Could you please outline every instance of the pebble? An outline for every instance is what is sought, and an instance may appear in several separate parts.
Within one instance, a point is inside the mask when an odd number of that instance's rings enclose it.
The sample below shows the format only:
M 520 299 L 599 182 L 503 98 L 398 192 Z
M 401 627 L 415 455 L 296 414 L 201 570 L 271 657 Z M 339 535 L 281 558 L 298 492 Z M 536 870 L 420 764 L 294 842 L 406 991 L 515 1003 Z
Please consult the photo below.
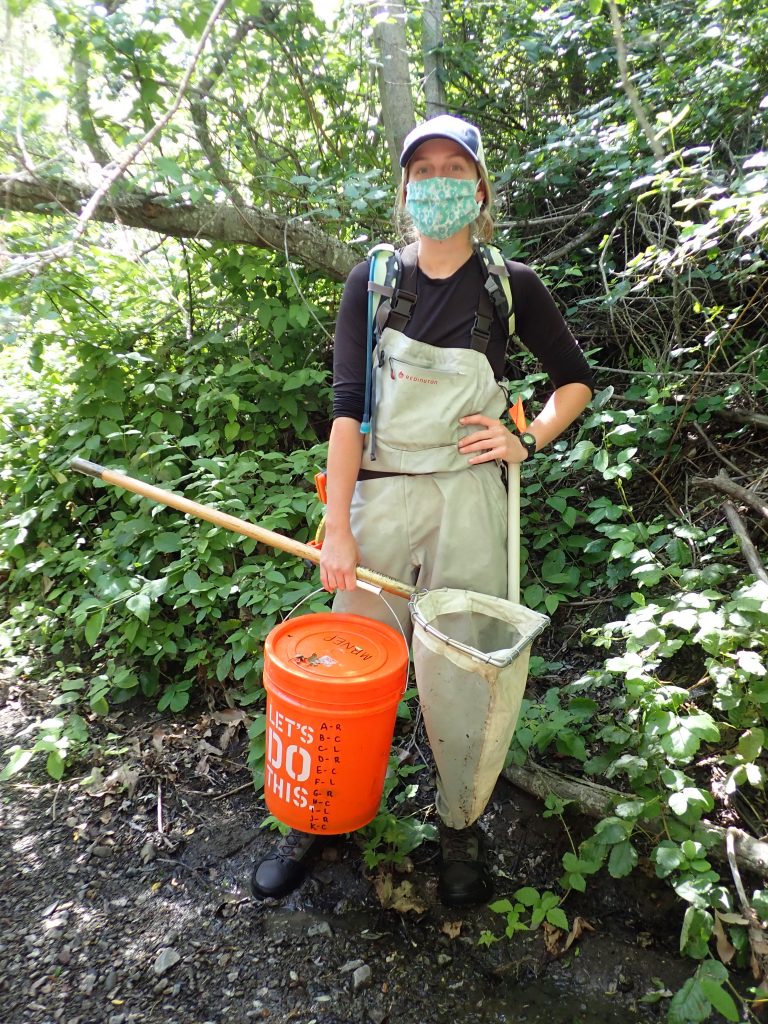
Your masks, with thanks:
M 158 976 L 162 976 L 181 960 L 181 955 L 174 949 L 170 947 L 161 947 L 158 951 L 152 970 Z
M 97 981 L 97 975 L 93 973 L 88 973 L 83 978 L 80 985 L 80 990 L 87 995 L 91 995 Z
M 307 930 L 308 937 L 333 937 L 332 929 L 327 921 L 322 921 L 310 926 Z
M 346 962 L 340 969 L 341 974 L 348 973 L 357 969 L 363 966 L 365 962 L 361 959 L 357 959 Z
M 363 965 L 355 969 L 352 980 L 353 982 L 353 990 L 356 992 L 370 986 L 372 977 L 371 967 L 364 963 Z

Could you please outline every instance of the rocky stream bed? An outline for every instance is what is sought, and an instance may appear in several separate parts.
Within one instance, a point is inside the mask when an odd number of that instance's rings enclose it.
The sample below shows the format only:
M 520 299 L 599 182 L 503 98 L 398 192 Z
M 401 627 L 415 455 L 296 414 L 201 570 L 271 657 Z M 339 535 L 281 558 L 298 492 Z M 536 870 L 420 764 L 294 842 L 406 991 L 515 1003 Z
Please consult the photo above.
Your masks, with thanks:
M 366 870 L 355 836 L 327 840 L 302 888 L 282 902 L 252 900 L 247 886 L 252 863 L 274 838 L 260 826 L 266 813 L 245 769 L 245 731 L 235 712 L 210 712 L 174 718 L 128 710 L 104 722 L 96 775 L 87 787 L 82 780 L 92 769 L 86 763 L 58 784 L 36 765 L 0 787 L 3 840 L 0 846 L 0 1023 L 7 1024 L 246 1024 L 252 1020 L 306 1024 L 502 1024 L 607 1024 L 664 1020 L 666 1000 L 646 1005 L 641 997 L 660 986 L 674 992 L 695 967 L 675 954 L 682 910 L 673 895 L 643 871 L 619 883 L 602 875 L 583 895 L 572 893 L 564 907 L 570 923 L 580 916 L 584 932 L 564 951 L 567 936 L 538 930 L 504 938 L 504 919 L 486 907 L 460 912 L 442 906 L 435 897 L 437 845 L 427 842 L 415 851 L 403 874 Z M 482 822 L 495 861 L 497 899 L 525 884 L 542 890 L 555 887 L 568 841 L 559 822 L 542 816 L 542 804 L 501 780 Z M 40 712 L 28 691 L 10 681 L 0 709 L 0 747 L 7 748 Z M 477 943 L 486 929 L 502 938 L 488 947 Z

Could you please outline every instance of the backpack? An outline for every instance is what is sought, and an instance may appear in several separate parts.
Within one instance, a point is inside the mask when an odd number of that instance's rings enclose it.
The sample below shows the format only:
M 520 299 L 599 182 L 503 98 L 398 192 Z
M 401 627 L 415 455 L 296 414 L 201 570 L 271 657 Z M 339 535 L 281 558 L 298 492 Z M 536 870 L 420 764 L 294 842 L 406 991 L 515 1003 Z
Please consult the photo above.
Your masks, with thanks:
M 390 243 L 380 243 L 369 250 L 370 268 L 368 287 L 368 357 L 366 362 L 365 407 L 360 433 L 369 434 L 371 429 L 372 381 L 372 356 L 374 333 L 378 341 L 386 325 L 403 332 L 410 317 L 417 298 L 414 286 L 417 268 L 417 242 L 398 251 Z M 489 341 L 493 316 L 497 315 L 508 336 L 513 336 L 515 329 L 515 316 L 509 274 L 500 249 L 483 243 L 475 249 L 483 267 L 484 289 L 479 300 L 471 335 L 470 348 L 485 352 Z

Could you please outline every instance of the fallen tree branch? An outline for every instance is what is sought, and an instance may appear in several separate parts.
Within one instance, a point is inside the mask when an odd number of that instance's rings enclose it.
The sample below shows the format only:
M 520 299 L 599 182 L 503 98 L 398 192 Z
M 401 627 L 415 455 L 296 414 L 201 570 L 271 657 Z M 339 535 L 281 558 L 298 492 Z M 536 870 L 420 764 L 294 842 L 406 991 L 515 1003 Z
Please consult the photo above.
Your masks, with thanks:
M 756 577 L 764 582 L 768 583 L 768 574 L 741 518 L 732 502 L 727 500 L 723 502 L 723 510 L 733 531 L 736 536 L 745 559 L 751 571 Z
M 526 792 L 543 800 L 550 792 L 564 800 L 573 801 L 581 812 L 593 818 L 602 818 L 611 814 L 616 804 L 627 799 L 628 795 L 605 786 L 561 774 L 537 764 L 529 763 L 524 766 L 510 765 L 502 774 L 511 783 Z M 744 831 L 732 828 L 735 856 L 740 867 L 768 879 L 768 843 L 759 841 Z M 728 830 L 703 819 L 699 824 L 699 830 L 717 840 L 708 853 L 719 862 L 727 863 L 726 837 Z M 663 832 L 663 824 L 659 819 L 649 819 L 642 821 L 645 827 Z
M 712 412 L 720 418 L 739 423 L 743 423 L 764 428 L 768 428 L 768 415 L 743 410 L 725 409 L 717 409 Z
M 173 237 L 203 239 L 225 243 L 250 245 L 277 252 L 284 251 L 286 237 L 292 260 L 338 281 L 343 281 L 359 258 L 348 246 L 312 224 L 308 217 L 299 219 L 280 217 L 267 210 L 248 207 L 237 209 L 230 203 L 178 203 L 164 196 L 130 189 L 123 187 L 97 206 L 92 216 L 94 220 L 144 229 Z M 0 208 L 49 216 L 79 212 L 92 196 L 93 189 L 65 179 L 19 175 L 0 175 Z
M 768 979 L 768 940 L 766 936 L 766 928 L 761 922 L 757 913 L 748 900 L 739 871 L 738 860 L 735 850 L 735 829 L 728 828 L 726 838 L 726 848 L 728 861 L 739 900 L 743 916 L 748 926 L 748 934 L 751 950 L 751 965 L 754 978 L 760 983 L 761 988 L 765 990 Z
M 541 258 L 543 262 L 553 262 L 579 247 L 595 236 L 606 231 L 606 225 L 604 219 L 599 219 L 575 238 L 554 251 L 545 253 Z
M 693 477 L 691 481 L 694 485 L 707 489 L 718 491 L 747 505 L 764 517 L 768 519 L 768 504 L 751 491 L 739 485 L 722 475 L 718 475 L 718 477 L 712 478 Z

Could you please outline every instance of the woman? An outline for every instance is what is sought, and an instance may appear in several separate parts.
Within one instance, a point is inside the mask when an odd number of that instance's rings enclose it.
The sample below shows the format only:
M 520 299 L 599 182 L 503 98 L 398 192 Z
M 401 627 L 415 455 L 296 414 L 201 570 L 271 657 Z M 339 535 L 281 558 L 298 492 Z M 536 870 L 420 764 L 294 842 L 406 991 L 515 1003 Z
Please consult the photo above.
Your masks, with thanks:
M 323 588 L 336 592 L 333 610 L 387 621 L 389 612 L 377 596 L 355 589 L 355 568 L 359 563 L 425 589 L 450 587 L 506 596 L 506 501 L 499 463 L 521 463 L 547 447 L 581 414 L 592 394 L 592 373 L 549 293 L 532 270 L 519 263 L 507 262 L 518 337 L 541 361 L 555 390 L 523 436 L 513 433 L 500 419 L 508 401 L 501 385 L 508 339 L 508 324 L 495 316 L 485 332 L 478 330 L 486 275 L 475 244 L 491 240 L 491 191 L 478 128 L 454 116 L 442 115 L 417 126 L 406 138 L 400 162 L 404 172 L 398 203 L 418 232 L 418 241 L 403 251 L 398 308 L 378 338 L 371 372 L 367 336 L 369 260 L 356 266 L 347 280 L 337 320 L 334 353 L 334 417 L 328 452 L 326 529 L 320 567 Z M 456 797 L 437 779 L 436 807 L 441 823 L 440 898 L 449 906 L 487 902 L 493 889 L 477 825 L 464 817 Z M 254 869 L 252 884 L 256 896 L 282 896 L 300 884 L 314 837 L 291 831 Z M 410 637 L 408 605 L 393 598 L 403 628 Z M 371 428 L 367 412 L 374 393 Z M 452 699 L 448 679 L 444 699 Z M 414 658 L 417 686 L 420 665 Z

